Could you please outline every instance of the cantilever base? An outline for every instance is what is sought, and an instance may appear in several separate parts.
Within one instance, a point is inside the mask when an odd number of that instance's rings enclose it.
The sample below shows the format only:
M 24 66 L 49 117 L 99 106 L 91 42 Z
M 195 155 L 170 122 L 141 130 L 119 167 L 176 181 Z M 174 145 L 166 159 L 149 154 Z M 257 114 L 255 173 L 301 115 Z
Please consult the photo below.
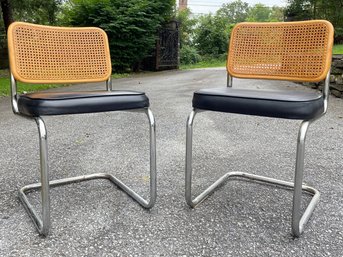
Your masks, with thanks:
M 103 173 L 98 173 L 94 174 L 61 179 L 49 181 L 49 187 L 55 187 L 73 183 L 96 179 L 107 179 L 117 186 L 125 192 L 142 206 L 145 208 L 151 208 L 154 203 L 154 192 L 150 192 L 151 197 L 150 201 L 147 201 L 140 196 L 130 188 L 121 181 L 112 175 Z M 23 204 L 29 215 L 33 221 L 37 229 L 40 234 L 45 235 L 48 228 L 44 228 L 44 225 L 42 220 L 32 206 L 29 201 L 26 195 L 26 192 L 41 189 L 41 183 L 36 183 L 25 186 L 19 190 L 19 197 Z
M 191 181 L 188 181 L 188 184 L 186 186 L 186 200 L 188 205 L 193 208 L 205 199 L 212 193 L 220 186 L 229 179 L 235 177 L 243 178 L 249 180 L 254 181 L 285 187 L 288 189 L 294 189 L 294 183 L 275 179 L 242 172 L 229 172 L 220 178 L 205 190 L 199 195 L 192 200 L 191 193 Z M 293 210 L 293 216 L 292 220 L 293 228 L 292 228 L 294 236 L 299 237 L 302 232 L 305 225 L 309 219 L 312 214 L 315 207 L 319 200 L 320 196 L 319 191 L 312 187 L 307 186 L 303 184 L 302 187 L 302 191 L 311 195 L 312 195 L 312 198 L 300 220 L 295 220 L 296 215 L 294 215 L 294 212 L 300 212 L 300 210 Z M 296 230 L 294 226 L 298 226 Z

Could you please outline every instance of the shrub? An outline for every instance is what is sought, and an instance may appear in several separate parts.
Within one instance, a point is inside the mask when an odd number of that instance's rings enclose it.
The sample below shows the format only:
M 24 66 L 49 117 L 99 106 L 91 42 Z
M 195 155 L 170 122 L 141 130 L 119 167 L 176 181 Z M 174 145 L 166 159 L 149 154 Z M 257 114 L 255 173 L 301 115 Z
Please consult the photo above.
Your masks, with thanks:
M 134 64 L 142 60 L 154 48 L 158 30 L 165 20 L 170 18 L 174 6 L 175 0 L 124 0 L 72 0 L 69 8 L 65 12 L 65 19 L 67 24 L 79 26 L 95 26 L 104 29 L 108 35 L 112 60 L 112 66 L 115 71 L 123 71 L 132 68 Z
M 180 50 L 180 60 L 181 64 L 194 64 L 200 61 L 201 61 L 201 57 L 198 53 L 196 49 L 196 48 L 186 45 L 184 45 Z
M 230 32 L 232 28 L 232 25 L 228 23 L 225 17 L 217 16 L 211 14 L 207 14 L 209 15 L 200 16 L 198 25 L 195 30 L 194 42 L 197 49 L 201 55 L 208 55 L 216 57 L 222 54 L 226 53 L 227 49 Z
M 335 28 L 335 43 L 338 44 L 343 44 L 343 28 Z

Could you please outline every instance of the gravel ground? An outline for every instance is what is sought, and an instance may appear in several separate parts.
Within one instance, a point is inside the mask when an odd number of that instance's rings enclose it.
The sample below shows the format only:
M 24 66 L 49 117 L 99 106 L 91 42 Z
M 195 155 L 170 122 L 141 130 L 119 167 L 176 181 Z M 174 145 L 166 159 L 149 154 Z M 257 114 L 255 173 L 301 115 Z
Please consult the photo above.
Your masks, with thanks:
M 184 199 L 185 127 L 187 117 L 191 110 L 192 92 L 198 89 L 225 86 L 226 74 L 224 69 L 201 69 L 185 71 L 169 71 L 134 75 L 128 78 L 114 80 L 114 88 L 145 91 L 149 97 L 157 125 L 157 148 L 158 196 L 156 205 L 149 211 L 142 208 L 124 193 L 107 181 L 90 181 L 51 189 L 51 231 L 47 238 L 40 237 L 17 197 L 19 187 L 38 181 L 38 134 L 35 122 L 12 115 L 9 97 L 0 98 L 0 182 L 0 256 L 6 256 L 188 256 L 343 256 L 343 149 L 343 100 L 331 97 L 328 112 L 323 118 L 311 125 L 306 142 L 305 182 L 321 191 L 321 199 L 301 238 L 293 239 L 290 228 L 292 191 L 240 181 L 229 181 L 195 209 L 189 209 Z M 49 141 L 50 175 L 51 179 L 101 172 L 111 173 L 126 182 L 142 195 L 147 196 L 148 184 L 148 123 L 145 115 L 139 113 L 113 112 L 109 113 L 46 117 Z M 196 115 L 194 136 L 194 194 L 199 193 L 223 174 L 229 171 L 242 171 L 288 180 L 293 180 L 296 140 L 296 136 L 300 123 L 295 121 L 209 112 Z M 245 88 L 266 88 L 305 89 L 294 83 L 251 80 L 234 80 L 234 86 Z M 29 193 L 30 199 L 38 210 L 40 198 L 38 192 Z M 76 85 L 72 87 L 53 90 L 82 90 L 86 85 Z M 100 89 L 105 85 L 93 84 L 87 86 L 93 89 Z M 304 196 L 304 204 L 308 204 L 309 198 Z

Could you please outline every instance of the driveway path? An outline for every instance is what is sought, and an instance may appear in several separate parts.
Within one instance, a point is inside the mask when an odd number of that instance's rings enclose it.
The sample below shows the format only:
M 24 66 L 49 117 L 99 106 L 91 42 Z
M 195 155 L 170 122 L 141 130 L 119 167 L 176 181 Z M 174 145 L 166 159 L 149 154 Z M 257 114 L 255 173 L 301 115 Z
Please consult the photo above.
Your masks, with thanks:
M 9 97 L 0 99 L 0 256 L 30 256 L 34 257 L 63 256 L 228 256 L 332 256 L 343 257 L 343 100 L 331 97 L 328 114 L 310 127 L 307 143 L 305 180 L 307 184 L 315 186 L 321 193 L 321 199 L 301 239 L 293 239 L 290 233 L 291 207 L 292 195 L 290 191 L 238 181 L 229 182 L 196 208 L 192 210 L 185 204 L 184 195 L 185 130 L 186 119 L 191 110 L 192 92 L 200 88 L 225 86 L 226 74 L 224 69 L 204 69 L 185 71 L 169 71 L 136 75 L 122 79 L 114 80 L 114 88 L 145 91 L 149 97 L 157 125 L 158 198 L 155 207 L 150 211 L 144 210 L 126 195 L 106 181 L 92 181 L 51 189 L 52 211 L 52 226 L 50 235 L 46 238 L 39 237 L 31 221 L 17 198 L 17 190 L 22 186 L 38 180 L 38 133 L 34 122 L 14 116 L 10 108 Z M 50 174 L 51 179 L 88 174 L 94 172 L 111 172 L 143 194 L 147 195 L 148 157 L 148 124 L 144 114 L 122 112 L 54 117 L 46 117 L 49 140 Z M 249 172 L 289 180 L 293 180 L 296 139 L 299 122 L 286 120 L 205 112 L 199 114 L 195 121 L 194 154 L 194 193 L 199 192 L 224 173 L 230 170 Z M 257 88 L 271 87 L 274 83 L 279 87 L 298 89 L 302 87 L 291 83 L 247 80 L 234 80 L 234 86 Z M 31 193 L 30 198 L 38 209 L 39 194 Z M 66 89 L 82 90 L 85 85 L 77 85 Z M 98 89 L 105 85 L 95 84 L 91 88 Z M 308 198 L 304 196 L 304 203 L 308 203 Z

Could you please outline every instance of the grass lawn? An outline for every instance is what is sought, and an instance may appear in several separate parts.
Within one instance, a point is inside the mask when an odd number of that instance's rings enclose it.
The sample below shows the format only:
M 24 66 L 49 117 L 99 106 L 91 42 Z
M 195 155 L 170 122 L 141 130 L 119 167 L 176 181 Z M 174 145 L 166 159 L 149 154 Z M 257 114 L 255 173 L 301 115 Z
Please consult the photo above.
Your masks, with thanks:
M 338 44 L 340 45 L 334 45 L 333 50 L 333 54 L 343 54 L 343 44 Z
M 211 59 L 211 60 L 202 61 L 195 64 L 190 64 L 186 65 L 182 64 L 180 65 L 180 69 L 186 69 L 203 68 L 221 67 L 225 67 L 226 65 L 226 60 L 215 59 Z
M 63 87 L 70 86 L 66 84 L 30 84 L 18 82 L 17 85 L 17 89 L 19 93 L 24 93 L 37 91 L 44 90 L 52 88 Z M 2 96 L 6 96 L 10 95 L 10 82 L 8 70 L 0 70 L 0 97 Z M 112 77 L 113 79 L 120 78 L 128 77 L 130 75 L 128 74 L 113 74 Z
M 223 67 L 227 66 L 226 65 L 226 60 L 212 59 L 213 60 L 208 60 L 199 62 L 195 64 L 190 64 L 186 65 L 182 64 L 180 65 L 180 69 L 187 69 L 204 68 Z M 333 50 L 333 54 L 343 54 L 343 44 L 338 44 L 340 45 L 334 45 Z

